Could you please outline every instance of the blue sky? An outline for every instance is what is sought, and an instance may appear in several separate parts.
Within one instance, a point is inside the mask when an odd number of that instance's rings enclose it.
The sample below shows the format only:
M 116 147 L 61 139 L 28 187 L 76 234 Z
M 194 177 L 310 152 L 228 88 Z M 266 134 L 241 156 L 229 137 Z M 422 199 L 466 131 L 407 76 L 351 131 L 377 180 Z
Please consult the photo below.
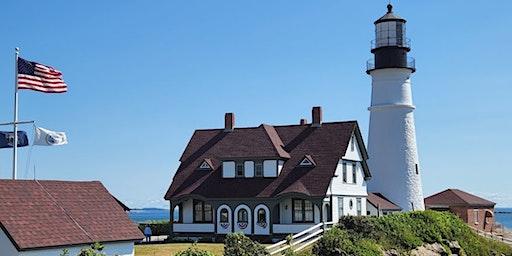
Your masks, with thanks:
M 371 81 L 365 72 L 365 62 L 370 56 L 370 41 L 373 37 L 373 21 L 385 13 L 386 1 L 235 0 L 213 1 L 193 0 L 176 1 L 3 1 L 0 10 L 0 87 L 0 121 L 12 121 L 13 60 L 14 47 L 20 46 L 22 57 L 55 66 L 62 71 L 70 91 L 59 96 L 25 91 L 20 93 L 20 120 L 37 120 L 38 126 L 67 132 L 70 144 L 60 147 L 33 147 L 31 162 L 27 169 L 29 148 L 20 149 L 19 171 L 22 178 L 32 178 L 34 166 L 39 179 L 101 180 L 114 195 L 134 207 L 167 206 L 162 197 L 178 164 L 178 159 L 195 128 L 222 128 L 224 112 L 235 112 L 238 126 L 256 126 L 261 123 L 278 124 L 297 123 L 302 116 L 310 119 L 310 108 L 315 105 L 323 106 L 325 121 L 358 119 L 364 135 L 368 128 Z M 438 1 L 394 1 L 395 11 L 408 20 L 407 32 L 412 41 L 412 56 L 416 58 L 417 70 L 412 79 L 416 111 L 417 137 L 423 177 L 424 193 L 428 195 L 449 187 L 455 187 L 495 200 L 499 206 L 512 206 L 512 170 L 510 166 L 512 118 L 510 103 L 512 80 L 510 73 L 512 36 L 509 12 L 512 8 L 511 1 Z M 0 151 L 0 178 L 10 178 L 11 150 Z

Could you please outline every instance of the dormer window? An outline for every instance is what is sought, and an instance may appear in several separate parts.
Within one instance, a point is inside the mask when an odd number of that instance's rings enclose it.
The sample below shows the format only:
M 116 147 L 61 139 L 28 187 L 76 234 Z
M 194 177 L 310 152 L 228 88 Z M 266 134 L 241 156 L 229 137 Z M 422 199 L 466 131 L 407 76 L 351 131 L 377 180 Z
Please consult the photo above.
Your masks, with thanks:
M 304 158 L 299 165 L 302 166 L 312 166 L 312 163 L 306 158 Z
M 299 166 L 304 167 L 306 167 L 315 166 L 316 164 L 313 159 L 310 155 L 305 155 L 304 157 L 299 164 Z
M 200 170 L 212 170 L 213 168 L 213 167 L 212 163 L 210 159 L 204 159 L 200 166 L 199 167 Z

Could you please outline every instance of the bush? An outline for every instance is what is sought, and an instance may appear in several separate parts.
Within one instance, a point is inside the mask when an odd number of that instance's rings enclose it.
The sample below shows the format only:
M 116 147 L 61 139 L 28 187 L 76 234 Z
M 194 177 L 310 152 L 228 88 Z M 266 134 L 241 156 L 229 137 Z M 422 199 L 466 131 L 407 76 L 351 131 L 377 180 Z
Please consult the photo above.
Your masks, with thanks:
M 322 238 L 315 244 L 312 251 L 314 255 L 323 256 L 347 256 L 351 253 L 354 246 L 352 242 L 348 237 L 347 231 L 341 229 L 337 227 L 333 227 L 333 228 L 326 232 Z
M 241 233 L 233 233 L 227 235 L 224 244 L 224 256 L 268 256 L 269 254 L 264 246 L 258 243 L 253 241 Z
M 382 255 L 383 251 L 393 249 L 403 254 L 424 244 L 439 243 L 446 247 L 447 241 L 457 241 L 467 255 L 476 256 L 503 255 L 512 256 L 512 248 L 502 243 L 484 238 L 475 233 L 459 218 L 451 213 L 428 211 L 418 211 L 405 213 L 393 214 L 377 218 L 371 217 L 345 217 L 340 220 L 339 226 L 328 231 L 317 243 L 313 248 L 313 254 L 318 255 L 362 255 L 367 256 Z
M 204 250 L 198 248 L 196 243 L 194 243 L 193 245 L 186 250 L 182 251 L 177 253 L 176 256 L 214 256 L 214 254 L 208 251 Z

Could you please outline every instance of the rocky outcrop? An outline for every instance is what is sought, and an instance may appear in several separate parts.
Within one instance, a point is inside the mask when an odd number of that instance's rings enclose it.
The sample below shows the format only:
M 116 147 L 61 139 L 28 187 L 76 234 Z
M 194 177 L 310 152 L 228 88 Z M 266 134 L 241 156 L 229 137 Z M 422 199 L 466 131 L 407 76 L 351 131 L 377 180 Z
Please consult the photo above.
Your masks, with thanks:
M 444 245 L 439 243 L 425 244 L 409 252 L 409 255 L 414 256 L 464 256 L 466 255 L 457 241 L 444 241 Z M 395 250 L 389 250 L 384 252 L 384 256 L 398 256 L 401 254 Z

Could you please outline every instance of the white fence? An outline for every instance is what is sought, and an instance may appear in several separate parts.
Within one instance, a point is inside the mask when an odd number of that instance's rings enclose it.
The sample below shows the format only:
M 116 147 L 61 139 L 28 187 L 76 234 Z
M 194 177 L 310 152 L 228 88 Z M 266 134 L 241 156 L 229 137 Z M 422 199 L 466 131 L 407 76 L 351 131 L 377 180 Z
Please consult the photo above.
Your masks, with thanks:
M 291 242 L 286 239 L 266 247 L 270 254 L 270 255 L 274 255 L 282 252 L 290 248 L 295 252 L 299 251 L 316 242 L 322 237 L 323 233 L 331 228 L 335 222 L 324 222 L 313 226 L 292 236 Z

